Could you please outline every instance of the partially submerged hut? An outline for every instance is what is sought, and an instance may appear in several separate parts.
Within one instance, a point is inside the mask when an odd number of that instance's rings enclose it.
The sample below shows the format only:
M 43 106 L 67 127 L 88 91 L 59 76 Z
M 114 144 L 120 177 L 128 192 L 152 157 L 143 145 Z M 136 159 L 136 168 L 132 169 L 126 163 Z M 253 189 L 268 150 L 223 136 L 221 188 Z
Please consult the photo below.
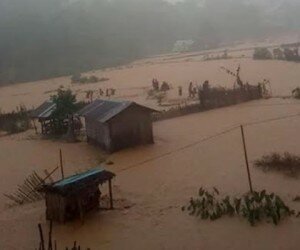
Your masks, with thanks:
M 74 133 L 79 131 L 81 128 L 81 123 L 79 117 L 70 114 L 66 114 L 66 117 L 62 120 L 58 119 L 54 116 L 54 112 L 56 109 L 56 104 L 51 101 L 46 101 L 30 113 L 30 117 L 33 121 L 38 120 L 41 126 L 41 133 L 44 135 L 50 135 L 48 134 L 56 135 L 60 135 L 68 132 L 67 140 L 74 141 Z
M 84 117 L 88 142 L 98 145 L 107 152 L 114 152 L 127 147 L 144 144 L 152 144 L 153 142 L 152 113 L 157 111 L 138 104 L 134 102 L 126 101 L 96 100 L 79 111 L 79 115 Z
M 113 209 L 113 202 L 111 181 L 115 174 L 99 167 L 98 167 L 82 173 L 74 175 L 51 184 L 47 184 L 42 187 L 40 191 L 45 193 L 46 207 L 46 216 L 47 220 L 57 221 L 62 223 L 79 217 L 83 219 L 84 214 L 94 209 L 99 208 L 100 202 L 100 194 L 99 186 L 106 182 L 109 184 L 110 208 Z
M 52 119 L 52 115 L 56 108 L 56 104 L 51 101 L 45 101 L 38 107 L 34 110 L 32 111 L 30 115 L 31 119 L 36 119 L 40 122 L 41 126 L 41 133 L 44 134 L 49 134 L 54 126 L 54 120 Z

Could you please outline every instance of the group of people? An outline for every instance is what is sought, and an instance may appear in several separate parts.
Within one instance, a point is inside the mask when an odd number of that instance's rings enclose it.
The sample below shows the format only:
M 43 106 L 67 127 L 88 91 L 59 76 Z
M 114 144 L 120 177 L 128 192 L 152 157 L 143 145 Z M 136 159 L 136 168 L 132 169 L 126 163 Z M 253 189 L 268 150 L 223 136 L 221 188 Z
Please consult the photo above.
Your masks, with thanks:
M 152 86 L 154 91 L 162 91 L 164 92 L 170 90 L 170 85 L 165 81 L 162 82 L 161 87 L 159 82 L 155 77 L 152 81 Z
M 116 89 L 110 88 L 103 90 L 100 87 L 99 92 L 99 96 L 101 97 L 105 96 L 107 97 L 114 96 L 116 93 Z M 86 99 L 89 99 L 91 103 L 93 100 L 94 92 L 96 92 L 92 90 L 88 90 L 84 92 L 86 92 Z
M 189 83 L 188 92 L 188 97 L 190 98 L 194 98 L 198 96 L 200 88 L 201 89 L 208 89 L 209 87 L 209 81 L 206 80 L 201 87 L 199 87 L 192 82 Z M 178 95 L 181 96 L 183 95 L 183 91 L 182 86 L 179 86 L 178 89 Z
M 116 89 L 113 88 L 109 88 L 105 90 L 105 91 L 100 88 L 99 90 L 99 94 L 100 96 L 104 96 L 108 97 L 113 96 L 116 94 Z
M 154 91 L 166 91 L 170 90 L 170 86 L 167 82 L 163 81 L 161 85 L 161 87 L 159 82 L 155 77 L 152 81 L 152 87 Z M 199 87 L 192 82 L 189 83 L 188 92 L 188 97 L 190 98 L 196 98 L 199 92 Z M 181 97 L 183 94 L 183 88 L 184 87 L 180 86 L 178 88 L 178 95 Z M 200 88 L 208 88 L 209 84 L 208 80 L 207 82 L 206 80 Z

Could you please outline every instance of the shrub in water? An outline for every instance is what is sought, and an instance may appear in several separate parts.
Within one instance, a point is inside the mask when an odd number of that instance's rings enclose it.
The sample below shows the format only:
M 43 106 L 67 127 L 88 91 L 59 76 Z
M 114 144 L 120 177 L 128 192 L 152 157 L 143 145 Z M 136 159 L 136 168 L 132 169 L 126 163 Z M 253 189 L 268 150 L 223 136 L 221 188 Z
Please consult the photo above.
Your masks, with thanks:
M 255 166 L 264 170 L 265 171 L 269 171 L 273 170 L 278 171 L 285 173 L 290 176 L 296 177 L 298 174 L 300 170 L 300 157 L 295 155 L 293 155 L 287 152 L 283 153 L 285 154 L 274 153 L 267 155 L 263 156 L 262 158 L 255 161 L 254 164 Z
M 197 198 L 191 198 L 189 204 L 186 206 L 182 207 L 182 211 L 188 211 L 189 215 L 198 217 L 204 220 L 209 219 L 213 221 L 227 215 L 228 216 L 240 216 L 244 218 L 253 226 L 259 222 L 264 220 L 273 222 L 276 226 L 283 218 L 295 215 L 295 211 L 291 210 L 282 200 L 279 196 L 273 193 L 269 194 L 264 190 L 260 192 L 247 193 L 241 197 L 233 197 L 227 196 L 224 198 L 220 197 L 219 191 L 215 188 L 212 192 L 210 192 L 202 188 L 200 188 Z
M 253 55 L 253 59 L 259 59 L 263 60 L 268 59 L 272 59 L 272 57 L 273 57 L 271 52 L 266 48 L 256 48 Z

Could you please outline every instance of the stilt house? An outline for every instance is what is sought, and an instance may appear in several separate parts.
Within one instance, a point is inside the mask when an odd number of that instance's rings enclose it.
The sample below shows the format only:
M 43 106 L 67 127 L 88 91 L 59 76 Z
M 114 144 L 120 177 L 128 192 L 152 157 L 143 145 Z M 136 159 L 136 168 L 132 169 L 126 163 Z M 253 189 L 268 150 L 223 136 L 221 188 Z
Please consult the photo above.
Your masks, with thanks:
M 51 133 L 52 129 L 54 126 L 54 122 L 52 118 L 52 114 L 55 110 L 56 108 L 56 104 L 55 104 L 51 101 L 46 101 L 43 103 L 38 107 L 36 109 L 32 111 L 30 115 L 31 119 L 36 119 L 40 122 L 41 126 L 41 133 L 43 134 L 47 134 Z

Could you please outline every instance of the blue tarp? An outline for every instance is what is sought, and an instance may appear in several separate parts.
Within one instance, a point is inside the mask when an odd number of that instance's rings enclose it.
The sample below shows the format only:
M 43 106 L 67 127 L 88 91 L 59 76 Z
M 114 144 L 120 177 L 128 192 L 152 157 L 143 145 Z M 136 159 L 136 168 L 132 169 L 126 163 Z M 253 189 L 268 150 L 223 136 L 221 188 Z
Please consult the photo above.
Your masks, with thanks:
M 96 168 L 89 170 L 83 173 L 74 175 L 66 178 L 53 184 L 53 187 L 56 188 L 63 188 L 69 185 L 75 184 L 77 182 L 83 181 L 89 178 L 94 176 L 96 177 L 100 175 L 102 174 L 100 173 L 106 174 L 107 172 L 107 171 L 100 167 L 96 167 Z

